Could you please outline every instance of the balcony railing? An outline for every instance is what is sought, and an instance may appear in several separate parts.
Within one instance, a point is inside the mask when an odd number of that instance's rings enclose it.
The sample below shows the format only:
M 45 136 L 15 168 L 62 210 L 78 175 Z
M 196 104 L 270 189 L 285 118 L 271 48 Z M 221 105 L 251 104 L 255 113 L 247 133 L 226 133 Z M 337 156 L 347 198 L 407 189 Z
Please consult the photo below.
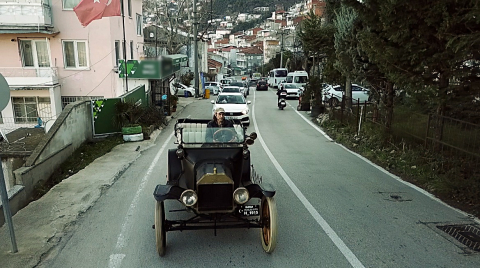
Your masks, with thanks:
M 41 127 L 44 128 L 47 122 L 52 120 L 54 121 L 57 119 L 54 117 L 42 117 L 44 118 L 36 117 L 14 117 L 16 118 L 10 117 L 0 117 L 0 128 L 4 134 L 7 134 L 19 128 L 37 128 Z
M 58 83 L 58 68 L 56 67 L 27 68 L 17 67 L 0 67 L 0 73 L 6 78 L 7 82 L 11 87 L 20 86 L 50 86 Z
M 25 28 L 27 26 L 52 26 L 52 12 L 51 7 L 50 0 L 0 0 L 0 29 L 13 26 Z

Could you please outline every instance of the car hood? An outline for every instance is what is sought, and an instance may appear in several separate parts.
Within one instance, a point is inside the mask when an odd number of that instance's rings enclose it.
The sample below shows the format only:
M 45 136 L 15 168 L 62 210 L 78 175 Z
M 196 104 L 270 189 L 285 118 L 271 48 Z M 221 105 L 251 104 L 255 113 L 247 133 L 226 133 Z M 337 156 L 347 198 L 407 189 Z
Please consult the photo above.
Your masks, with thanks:
M 287 93 L 297 93 L 299 90 L 299 88 L 286 88 Z
M 247 104 L 216 104 L 215 106 L 214 104 L 213 110 L 214 110 L 220 107 L 224 109 L 226 113 L 233 112 L 241 112 L 246 109 L 248 109 L 248 108 Z

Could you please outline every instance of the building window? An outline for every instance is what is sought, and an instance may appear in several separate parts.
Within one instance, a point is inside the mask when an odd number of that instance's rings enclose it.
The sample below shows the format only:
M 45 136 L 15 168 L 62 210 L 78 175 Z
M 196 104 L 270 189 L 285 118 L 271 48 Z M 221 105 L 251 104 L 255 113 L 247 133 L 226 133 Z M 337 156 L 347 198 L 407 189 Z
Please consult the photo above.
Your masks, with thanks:
M 134 50 L 133 41 L 130 41 L 130 57 L 132 61 L 134 58 Z
M 62 97 L 62 109 L 63 109 L 69 104 L 74 102 L 86 100 L 91 100 L 102 99 L 105 97 L 101 96 L 69 96 L 67 97 Z
M 85 41 L 63 41 L 64 63 L 64 68 L 84 68 L 88 67 L 87 46 Z
M 117 40 L 115 42 L 115 65 L 117 66 L 119 65 L 120 53 L 120 42 L 121 41 Z
M 73 10 L 73 8 L 79 4 L 81 0 L 63 0 L 63 10 Z
M 132 17 L 132 9 L 131 0 L 128 0 L 128 15 L 131 19 Z
M 50 67 L 50 58 L 49 53 L 48 44 L 46 40 L 20 40 L 20 47 L 23 67 Z
M 14 113 L 14 119 L 15 123 L 36 123 L 39 117 L 44 121 L 52 117 L 51 108 L 50 97 L 12 97 L 12 101 Z
M 142 16 L 140 14 L 136 14 L 136 32 L 138 36 L 141 36 L 142 34 Z

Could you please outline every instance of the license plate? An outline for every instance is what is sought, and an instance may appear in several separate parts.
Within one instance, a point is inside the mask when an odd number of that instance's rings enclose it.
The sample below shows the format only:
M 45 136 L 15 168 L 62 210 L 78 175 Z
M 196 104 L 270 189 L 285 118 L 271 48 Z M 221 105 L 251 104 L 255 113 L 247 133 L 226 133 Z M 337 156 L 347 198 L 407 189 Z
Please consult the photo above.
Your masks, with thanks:
M 227 120 L 231 120 L 236 118 L 232 116 L 231 116 L 227 116 L 225 117 Z
M 243 216 L 258 216 L 259 214 L 259 205 L 242 205 L 244 206 L 240 206 L 238 210 L 239 214 Z

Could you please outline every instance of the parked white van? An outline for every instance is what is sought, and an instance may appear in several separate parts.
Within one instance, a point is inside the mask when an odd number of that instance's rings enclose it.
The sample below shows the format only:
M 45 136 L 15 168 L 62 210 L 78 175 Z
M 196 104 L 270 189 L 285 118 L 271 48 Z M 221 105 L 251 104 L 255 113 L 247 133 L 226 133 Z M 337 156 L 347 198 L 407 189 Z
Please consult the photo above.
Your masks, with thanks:
M 299 87 L 305 87 L 305 86 L 308 81 L 308 73 L 305 71 L 295 71 L 293 72 L 289 72 L 285 80 L 285 83 L 290 83 L 294 84 Z

